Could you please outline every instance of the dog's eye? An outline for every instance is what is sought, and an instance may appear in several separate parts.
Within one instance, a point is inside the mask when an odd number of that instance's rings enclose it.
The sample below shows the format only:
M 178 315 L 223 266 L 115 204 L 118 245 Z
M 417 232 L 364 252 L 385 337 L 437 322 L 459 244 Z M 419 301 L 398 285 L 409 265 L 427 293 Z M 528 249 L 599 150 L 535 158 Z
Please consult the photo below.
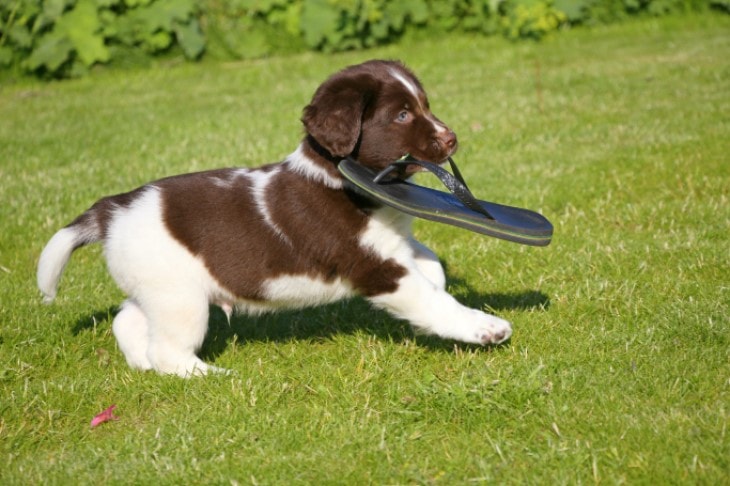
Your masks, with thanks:
M 409 119 L 409 113 L 407 110 L 403 110 L 397 115 L 396 120 L 397 122 L 402 123 L 407 122 Z

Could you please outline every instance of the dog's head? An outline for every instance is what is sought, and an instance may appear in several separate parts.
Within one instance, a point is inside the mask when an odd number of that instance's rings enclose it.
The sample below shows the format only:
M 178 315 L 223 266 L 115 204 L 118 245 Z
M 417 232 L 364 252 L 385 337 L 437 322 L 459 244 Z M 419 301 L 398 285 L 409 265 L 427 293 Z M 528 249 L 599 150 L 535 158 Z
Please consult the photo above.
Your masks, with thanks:
M 309 135 L 335 158 L 351 156 L 363 164 L 377 170 L 408 154 L 417 159 L 441 164 L 457 150 L 456 134 L 431 113 L 426 95 L 418 79 L 398 61 L 370 61 L 365 63 L 349 67 L 333 75 L 317 89 L 310 104 L 305 107 L 302 120 Z

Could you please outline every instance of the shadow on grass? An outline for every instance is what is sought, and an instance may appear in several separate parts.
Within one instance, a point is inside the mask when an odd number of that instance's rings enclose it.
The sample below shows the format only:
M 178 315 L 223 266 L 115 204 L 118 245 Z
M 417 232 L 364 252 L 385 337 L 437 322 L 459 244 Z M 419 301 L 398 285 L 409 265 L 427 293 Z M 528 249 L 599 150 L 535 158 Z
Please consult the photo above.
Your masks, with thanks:
M 75 336 L 85 331 L 91 330 L 103 323 L 108 321 L 110 324 L 119 309 L 119 306 L 110 306 L 105 309 L 97 311 L 90 315 L 85 315 L 78 319 L 72 329 L 73 336 Z
M 542 292 L 534 290 L 529 291 L 506 293 L 492 293 L 485 295 L 468 290 L 465 292 L 459 292 L 459 289 L 451 292 L 457 300 L 466 306 L 483 310 L 487 312 L 512 311 L 547 310 L 550 305 L 550 298 Z
M 447 290 L 462 304 L 472 308 L 484 310 L 488 312 L 510 311 L 547 310 L 551 304 L 549 296 L 538 290 L 504 293 L 493 293 L 485 294 L 474 291 L 465 279 L 452 275 L 449 271 L 448 263 L 441 262 L 448 277 Z
M 294 340 L 313 341 L 325 341 L 337 335 L 362 332 L 384 340 L 399 342 L 414 338 L 414 334 L 407 322 L 394 318 L 387 313 L 374 308 L 362 298 L 355 298 L 341 302 L 308 309 L 283 311 L 255 316 L 243 315 L 234 315 L 229 322 L 221 309 L 215 306 L 210 307 L 209 329 L 200 356 L 207 361 L 213 361 L 232 343 L 243 345 L 248 342 L 286 342 Z M 516 310 L 546 310 L 550 304 L 550 297 L 539 291 L 530 291 L 511 293 L 482 294 L 472 290 L 457 280 L 449 280 L 450 287 L 455 287 L 453 294 L 464 305 L 493 312 Z M 74 335 L 93 329 L 103 323 L 112 321 L 119 306 L 111 306 L 79 319 L 72 329 Z M 456 347 L 460 349 L 484 349 L 480 346 L 454 342 L 430 336 L 416 336 L 418 344 L 433 350 L 451 351 Z
M 325 341 L 337 335 L 359 332 L 375 336 L 379 339 L 400 342 L 414 338 L 414 333 L 409 324 L 373 307 L 360 297 L 326 306 L 293 311 L 283 311 L 257 316 L 233 315 L 229 323 L 223 311 L 211 305 L 208 335 L 200 354 L 202 359 L 211 361 L 224 352 L 231 342 L 242 345 L 248 342 L 260 341 L 286 342 L 294 340 Z M 547 309 L 551 303 L 549 297 L 542 292 L 532 291 L 504 294 L 481 294 L 470 290 L 464 295 L 456 294 L 457 300 L 470 307 L 493 311 Z M 451 351 L 456 347 L 460 349 L 485 349 L 481 346 L 445 340 L 432 336 L 416 336 L 417 344 L 433 350 Z

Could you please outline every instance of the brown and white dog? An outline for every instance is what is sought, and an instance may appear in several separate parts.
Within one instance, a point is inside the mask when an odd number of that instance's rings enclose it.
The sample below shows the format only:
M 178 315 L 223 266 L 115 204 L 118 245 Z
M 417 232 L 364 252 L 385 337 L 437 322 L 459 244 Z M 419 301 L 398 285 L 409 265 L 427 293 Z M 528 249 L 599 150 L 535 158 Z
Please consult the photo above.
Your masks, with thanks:
M 156 181 L 124 194 L 103 198 L 52 237 L 39 258 L 38 284 L 49 303 L 55 296 L 58 279 L 75 248 L 102 241 L 110 274 L 128 297 L 113 321 L 114 333 L 130 367 L 186 376 L 216 370 L 196 356 L 208 328 L 209 304 L 219 305 L 229 316 L 232 309 L 251 312 L 315 306 L 358 294 L 397 317 L 408 320 L 418 331 L 469 343 L 501 343 L 512 335 L 509 322 L 462 305 L 445 291 L 445 275 L 436 255 L 411 236 L 411 217 L 363 198 L 347 188 L 336 166 L 347 155 L 376 171 L 405 155 L 441 164 L 457 149 L 456 135 L 431 113 L 421 82 L 399 62 L 371 61 L 336 72 L 317 89 L 302 117 L 306 135 L 298 148 L 282 162 L 255 169 L 233 168 L 182 175 Z

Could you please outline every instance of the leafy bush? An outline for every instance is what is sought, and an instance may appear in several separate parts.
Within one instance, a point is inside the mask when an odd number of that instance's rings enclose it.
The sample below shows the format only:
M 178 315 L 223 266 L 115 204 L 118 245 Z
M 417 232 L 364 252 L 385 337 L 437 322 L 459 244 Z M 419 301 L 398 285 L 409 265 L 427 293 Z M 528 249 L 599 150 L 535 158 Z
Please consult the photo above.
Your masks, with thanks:
M 0 0 L 0 68 L 14 66 L 38 75 L 60 77 L 84 74 L 94 64 L 108 62 L 126 52 L 141 52 L 145 57 L 179 49 L 187 59 L 197 59 L 205 53 L 212 58 L 251 58 L 280 53 L 311 49 L 328 52 L 364 48 L 395 41 L 407 31 L 466 31 L 489 35 L 498 34 L 513 39 L 539 39 L 567 25 L 594 24 L 619 21 L 630 15 L 660 15 L 712 8 L 730 12 L 730 0 L 353 0 Z
M 227 55 L 239 58 L 260 56 L 275 52 L 309 49 L 321 50 L 328 52 L 369 47 L 391 41 L 410 25 L 425 26 L 429 13 L 428 4 L 423 0 L 404 0 L 400 1 L 380 0 L 208 0 L 203 23 L 213 51 L 213 56 Z
M 424 25 L 428 19 L 429 13 L 428 7 L 424 0 L 406 0 L 395 2 L 387 0 L 371 0 L 359 2 L 350 0 L 304 0 L 301 18 L 301 28 L 306 44 L 311 48 L 329 51 L 368 47 L 385 42 L 402 33 L 408 24 Z
M 300 20 L 303 2 L 291 0 L 206 0 L 201 21 L 208 43 L 206 47 L 208 54 L 215 58 L 253 58 L 275 53 L 280 53 L 306 49 L 300 33 Z
M 85 73 L 92 65 L 109 61 L 115 45 L 138 49 L 150 54 L 156 54 L 165 51 L 175 45 L 179 46 L 187 58 L 194 59 L 200 56 L 204 50 L 205 40 L 198 23 L 196 0 L 0 0 L 0 66 L 20 65 L 24 70 L 42 75 L 71 76 Z
M 730 0 L 578 0 L 555 0 L 554 5 L 565 14 L 571 24 L 585 24 L 590 25 L 608 23 L 620 21 L 632 15 L 646 14 L 655 16 L 692 11 L 697 11 L 709 8 Z

